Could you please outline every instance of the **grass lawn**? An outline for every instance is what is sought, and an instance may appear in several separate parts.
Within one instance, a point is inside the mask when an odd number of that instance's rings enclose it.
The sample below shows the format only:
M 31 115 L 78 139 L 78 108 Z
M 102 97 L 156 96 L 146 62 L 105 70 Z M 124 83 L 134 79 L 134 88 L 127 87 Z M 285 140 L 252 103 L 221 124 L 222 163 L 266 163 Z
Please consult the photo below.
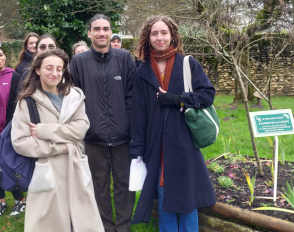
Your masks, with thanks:
M 254 156 L 252 148 L 250 136 L 244 104 L 235 106 L 231 105 L 233 100 L 233 96 L 219 95 L 215 97 L 214 105 L 220 119 L 220 132 L 218 137 L 216 143 L 202 150 L 208 159 L 212 158 L 224 152 L 224 149 L 222 139 L 228 140 L 231 136 L 231 142 L 230 153 L 236 153 L 235 146 L 239 147 L 241 154 L 249 155 L 250 156 Z M 272 158 L 272 149 L 266 137 L 262 137 L 260 138 L 256 138 L 256 144 L 259 156 L 263 158 Z M 273 107 L 276 109 L 292 109 L 292 114 L 294 111 L 294 101 L 293 97 L 273 97 L 272 100 Z M 279 136 L 279 140 L 283 137 L 284 143 L 286 147 L 286 160 L 290 161 L 294 161 L 294 135 L 287 135 L 283 136 Z M 266 101 L 262 100 L 262 104 L 265 109 L 260 109 L 251 107 L 254 103 L 250 103 L 250 108 L 250 112 L 257 111 L 269 110 L 269 107 Z M 274 140 L 274 137 L 269 137 L 273 140 Z
M 223 153 L 224 151 L 222 140 L 222 138 L 227 139 L 231 138 L 230 152 L 235 153 L 235 149 L 236 145 L 240 148 L 241 154 L 252 156 L 254 156 L 253 154 L 247 120 L 244 105 L 239 105 L 235 106 L 231 105 L 234 96 L 220 95 L 215 98 L 214 106 L 215 107 L 221 122 L 220 129 L 220 133 L 215 144 L 203 149 L 207 159 L 215 157 Z M 23 232 L 24 213 L 17 217 L 10 217 L 9 214 L 13 207 L 14 201 L 12 196 L 10 193 L 6 193 L 6 197 L 9 207 L 6 213 L 0 217 L 0 231 Z M 256 138 L 257 148 L 259 156 L 265 158 L 272 158 L 272 150 L 267 139 L 268 138 Z M 272 101 L 275 109 L 291 109 L 294 113 L 294 101 L 293 97 L 273 97 Z M 156 219 L 152 219 L 149 224 L 144 224 L 132 225 L 131 230 L 133 232 L 154 232 L 159 231 L 157 224 Z M 287 135 L 283 137 L 286 148 L 286 160 L 290 161 L 294 161 L 294 135 Z M 265 110 L 270 110 L 267 104 L 263 99 L 262 104 Z M 261 111 L 260 109 L 251 107 L 254 104 L 250 104 L 250 111 Z M 140 195 L 137 191 L 136 198 L 136 203 Z M 271 137 L 272 141 L 273 137 Z

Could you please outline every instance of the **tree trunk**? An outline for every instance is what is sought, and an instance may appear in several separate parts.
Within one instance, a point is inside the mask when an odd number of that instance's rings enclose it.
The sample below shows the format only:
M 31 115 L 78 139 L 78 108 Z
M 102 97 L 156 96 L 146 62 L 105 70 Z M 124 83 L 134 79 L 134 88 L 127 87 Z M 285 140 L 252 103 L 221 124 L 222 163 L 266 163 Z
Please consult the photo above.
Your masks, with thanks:
M 262 164 L 261 166 L 260 158 L 259 158 L 257 150 L 254 136 L 250 118 L 249 113 L 249 108 L 247 96 L 242 79 L 241 75 L 238 69 L 238 65 L 236 62 L 235 58 L 232 55 L 232 60 L 233 60 L 238 80 L 243 96 L 243 100 L 245 105 L 246 113 L 249 129 L 254 155 L 255 156 L 258 167 L 257 169 L 259 175 L 263 175 Z
M 250 71 L 249 54 L 249 48 L 248 48 L 246 54 L 247 52 L 246 56 L 242 54 L 238 65 L 247 76 L 251 79 Z M 238 74 L 236 73 L 234 74 L 236 75 L 235 82 L 235 94 L 234 103 L 239 103 L 244 102 L 244 98 L 242 88 L 240 82 L 238 78 Z M 253 89 L 246 78 L 244 78 L 240 77 L 242 78 L 242 82 L 244 86 L 246 96 L 247 100 L 252 101 L 254 100 L 253 91 Z

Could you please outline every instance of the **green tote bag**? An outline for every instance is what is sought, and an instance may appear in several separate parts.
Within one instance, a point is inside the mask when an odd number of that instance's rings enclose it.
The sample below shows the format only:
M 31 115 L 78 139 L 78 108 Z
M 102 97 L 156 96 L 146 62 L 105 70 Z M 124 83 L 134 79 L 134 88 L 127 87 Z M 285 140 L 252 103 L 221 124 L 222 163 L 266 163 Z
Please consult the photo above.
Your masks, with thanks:
M 220 122 L 216 112 L 213 106 L 211 106 L 205 109 L 200 109 L 190 108 L 186 109 L 184 113 L 185 115 L 185 119 L 187 124 L 190 129 L 195 147 L 199 149 L 209 146 L 215 142 L 219 132 L 219 128 Z M 183 68 L 184 80 L 185 92 L 193 92 L 192 83 L 191 71 L 189 61 L 189 56 L 185 56 L 184 61 Z

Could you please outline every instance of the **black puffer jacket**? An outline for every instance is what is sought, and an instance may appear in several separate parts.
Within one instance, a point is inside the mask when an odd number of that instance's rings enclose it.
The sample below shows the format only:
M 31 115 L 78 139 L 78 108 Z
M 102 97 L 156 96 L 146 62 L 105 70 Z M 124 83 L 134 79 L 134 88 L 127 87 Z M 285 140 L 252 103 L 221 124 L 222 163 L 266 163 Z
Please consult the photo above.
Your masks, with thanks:
M 28 68 L 31 63 L 32 60 L 34 56 L 28 51 L 26 51 L 24 56 L 24 60 L 16 67 L 15 71 L 21 75 L 23 74 L 23 70 L 26 68 Z
M 130 141 L 129 127 L 129 119 L 131 107 L 131 101 L 133 81 L 135 70 L 135 65 L 131 55 L 128 51 L 121 49 L 116 49 L 110 48 L 107 53 L 102 53 L 98 52 L 92 47 L 89 51 L 78 54 L 72 60 L 70 66 L 71 75 L 74 85 L 82 89 L 86 96 L 85 102 L 86 108 L 86 112 L 90 121 L 90 128 L 87 133 L 84 140 L 88 143 L 93 144 L 98 144 L 106 146 L 116 146 Z

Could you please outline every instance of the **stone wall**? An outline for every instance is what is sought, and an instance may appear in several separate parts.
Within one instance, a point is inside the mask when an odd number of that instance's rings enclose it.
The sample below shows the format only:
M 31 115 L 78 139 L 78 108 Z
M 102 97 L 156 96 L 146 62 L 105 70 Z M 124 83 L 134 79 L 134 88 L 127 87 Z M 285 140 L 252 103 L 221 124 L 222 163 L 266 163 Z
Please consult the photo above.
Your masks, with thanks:
M 273 69 L 271 87 L 271 96 L 294 96 L 294 47 L 290 47 L 276 59 Z M 206 73 L 216 89 L 218 94 L 235 94 L 235 81 L 234 70 L 232 66 L 227 64 L 223 62 L 219 63 L 213 56 L 194 56 L 201 64 Z M 253 82 L 260 90 L 264 90 L 267 85 L 267 79 L 269 75 L 270 69 L 270 61 L 273 55 L 269 54 L 266 59 L 262 58 L 261 54 L 265 54 L 262 50 L 261 51 L 252 53 L 250 55 L 251 60 L 250 65 L 250 76 Z

